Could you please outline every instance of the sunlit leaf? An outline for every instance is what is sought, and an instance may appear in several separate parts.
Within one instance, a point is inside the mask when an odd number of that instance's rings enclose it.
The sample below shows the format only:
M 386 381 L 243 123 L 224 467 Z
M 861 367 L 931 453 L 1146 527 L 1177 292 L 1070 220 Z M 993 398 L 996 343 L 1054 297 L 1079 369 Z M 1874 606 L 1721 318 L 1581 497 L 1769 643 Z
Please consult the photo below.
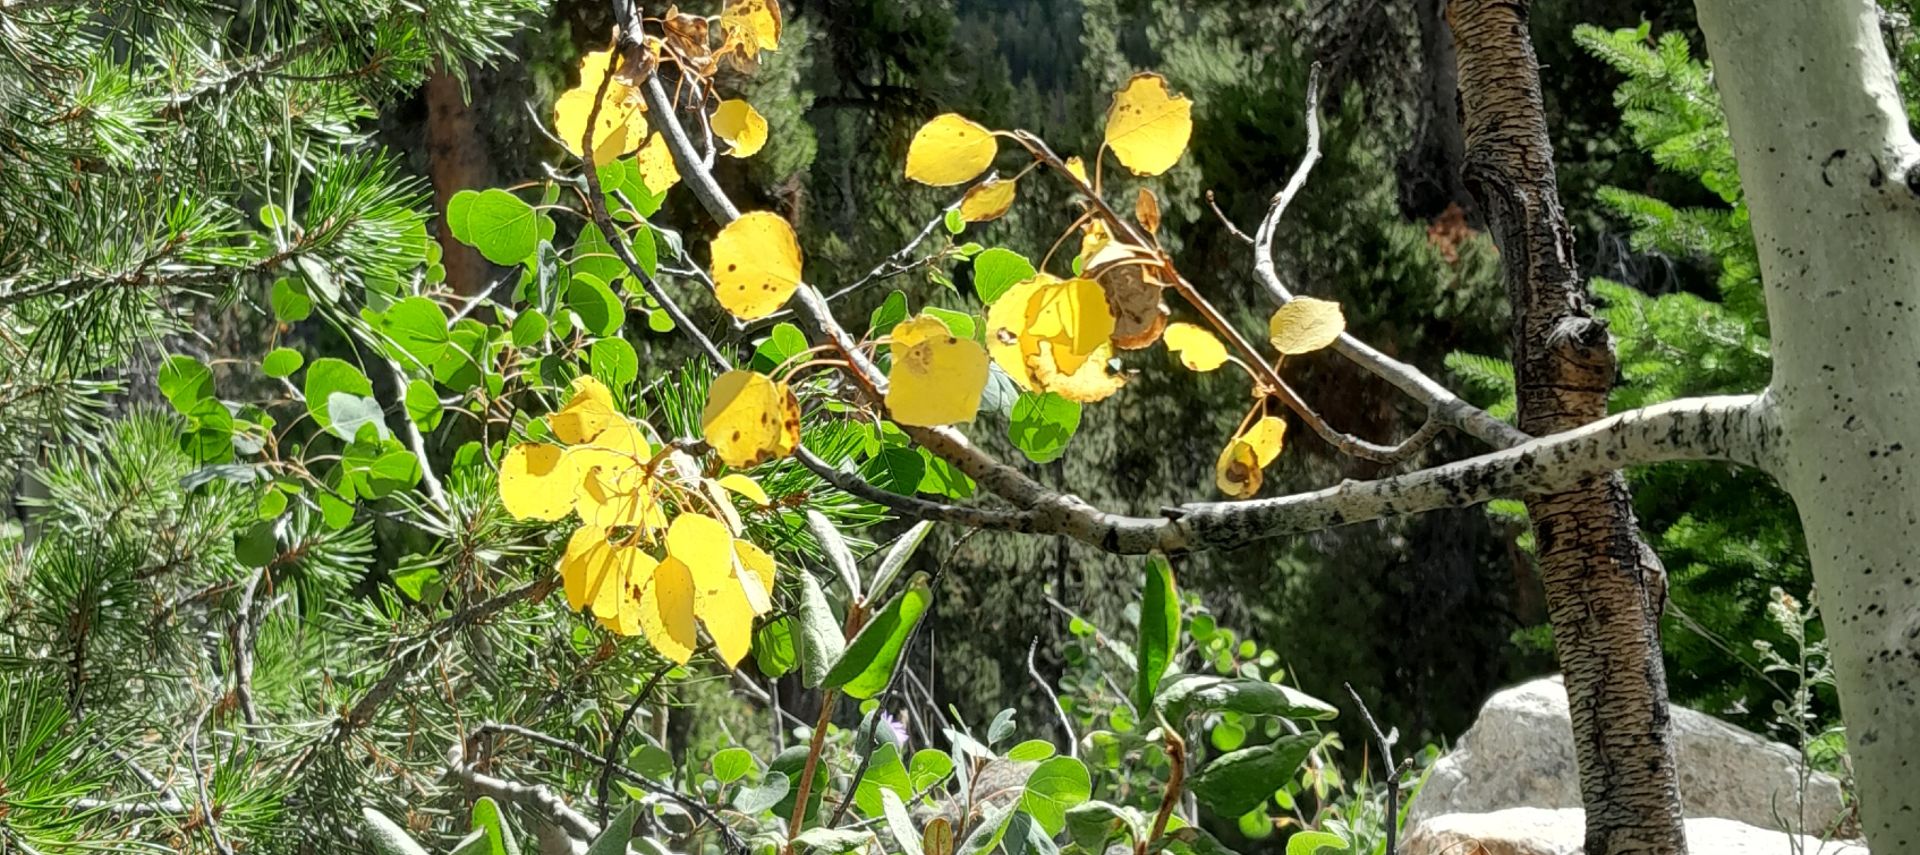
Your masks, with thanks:
M 647 124 L 644 114 L 644 102 L 639 91 L 618 75 L 612 81 L 605 81 L 615 54 L 609 50 L 585 53 L 580 62 L 580 84 L 559 96 L 554 107 L 555 133 L 570 153 L 583 157 L 582 144 L 586 137 L 587 123 L 602 83 L 606 82 L 606 92 L 593 132 L 593 163 L 603 165 L 638 148 L 646 138 Z
M 1210 331 L 1196 325 L 1182 322 L 1171 324 L 1167 329 L 1164 336 L 1167 347 L 1179 356 L 1181 363 L 1191 370 L 1199 372 L 1208 372 L 1216 369 L 1226 362 L 1228 355 L 1225 347 Z
M 777 0 L 728 0 L 722 11 L 720 23 L 724 41 L 720 52 L 734 52 L 749 61 L 756 59 L 761 50 L 772 51 L 778 49 L 783 24 L 781 10 Z
M 800 414 L 798 401 L 786 384 L 752 371 L 734 370 L 721 375 L 713 382 L 702 416 L 703 437 L 726 464 L 735 468 L 749 468 L 762 462 L 788 456 L 800 442 Z
M 573 470 L 560 447 L 541 443 L 524 443 L 511 448 L 502 460 L 499 476 L 499 491 L 505 509 L 515 517 L 524 519 L 557 520 L 565 516 L 573 507 L 574 493 L 572 478 Z
M 1191 101 L 1185 97 L 1171 95 L 1164 78 L 1156 73 L 1136 74 L 1114 98 L 1107 115 L 1105 142 L 1121 163 L 1137 175 L 1148 176 L 1163 173 L 1179 160 L 1185 149 L 1192 132 Z
M 590 375 L 583 375 L 574 380 L 572 387 L 574 394 L 562 409 L 548 415 L 547 422 L 555 437 L 568 444 L 586 443 L 595 439 L 610 425 L 623 419 L 614 403 L 611 392 L 601 381 Z
M 750 212 L 729 223 L 712 242 L 712 272 L 718 301 L 734 316 L 744 320 L 756 319 L 777 311 L 791 296 L 802 279 L 802 258 L 796 234 L 786 220 L 771 212 Z
M 1296 297 L 1276 311 L 1269 321 L 1270 343 L 1283 355 L 1294 355 L 1312 352 L 1330 345 L 1344 330 L 1344 317 L 1340 303 L 1308 297 Z
M 974 339 L 956 337 L 942 321 L 929 315 L 923 315 L 895 326 L 892 333 L 893 358 L 886 400 L 889 416 L 900 425 L 933 426 L 970 421 L 978 411 L 987 380 L 989 359 L 985 350 Z
M 760 151 L 768 139 L 768 122 L 751 104 L 741 99 L 726 99 L 717 106 L 711 118 L 711 126 L 714 134 L 730 144 L 725 154 L 744 159 Z
M 964 183 L 978 176 L 990 166 L 997 152 L 997 142 L 988 129 L 956 113 L 947 113 L 934 118 L 916 132 L 909 146 L 905 171 L 906 178 L 933 186 L 949 186 Z
M 987 222 L 1003 216 L 1010 208 L 1015 200 L 1017 192 L 1017 181 L 996 179 L 973 186 L 963 197 L 958 211 L 966 222 Z
M 1286 430 L 1286 424 L 1283 419 L 1273 416 L 1264 416 L 1246 431 L 1240 438 L 1254 449 L 1259 467 L 1265 467 L 1276 459 L 1283 447 Z

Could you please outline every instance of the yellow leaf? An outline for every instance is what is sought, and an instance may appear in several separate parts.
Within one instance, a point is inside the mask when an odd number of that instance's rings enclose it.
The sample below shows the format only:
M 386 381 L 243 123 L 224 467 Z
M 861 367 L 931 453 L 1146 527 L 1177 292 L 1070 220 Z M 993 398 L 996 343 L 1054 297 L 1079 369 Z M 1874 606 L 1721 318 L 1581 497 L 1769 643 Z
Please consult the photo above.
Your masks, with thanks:
M 798 446 L 800 437 L 800 412 L 797 400 L 787 385 L 752 371 L 734 370 L 720 375 L 713 383 L 702 416 L 703 437 L 728 466 L 742 469 L 787 456 Z
M 689 568 L 679 560 L 670 556 L 658 562 L 639 590 L 639 596 L 633 599 L 637 613 L 634 622 L 656 650 L 675 663 L 686 664 L 697 643 L 695 588 Z
M 1216 485 L 1228 497 L 1236 499 L 1250 498 L 1258 492 L 1262 479 L 1262 474 L 1256 450 L 1246 441 L 1236 438 L 1223 451 L 1216 464 Z
M 1016 198 L 1017 181 L 995 179 L 973 186 L 963 197 L 959 207 L 962 218 L 968 222 L 984 222 L 998 219 L 1008 211 Z
M 722 51 L 735 51 L 748 60 L 756 59 L 761 50 L 777 50 L 782 27 L 782 14 L 777 0 L 729 0 L 723 9 L 720 24 L 724 37 Z
M 938 319 L 924 315 L 897 325 L 893 332 L 893 360 L 885 403 L 891 417 L 897 424 L 928 427 L 971 421 L 977 413 L 988 376 L 989 357 L 975 340 L 958 338 Z
M 499 490 L 503 505 L 510 514 L 520 519 L 559 520 L 572 508 L 574 496 L 573 469 L 561 447 L 540 443 L 523 443 L 509 450 L 502 461 L 499 476 Z
M 1188 369 L 1198 372 L 1208 372 L 1216 369 L 1226 362 L 1228 355 L 1224 345 L 1208 330 L 1190 323 L 1173 323 L 1167 329 L 1164 336 L 1168 349 L 1179 355 L 1180 360 Z
M 606 530 L 590 526 L 582 526 L 573 533 L 559 562 L 564 591 L 570 608 L 577 611 L 595 601 L 602 587 L 619 587 L 619 574 L 618 563 L 614 548 L 608 543 Z
M 796 235 L 790 225 L 778 215 L 768 212 L 750 212 L 729 223 L 711 243 L 713 277 L 718 301 L 735 317 L 745 320 L 757 319 L 776 312 L 791 296 L 802 280 L 802 258 Z
M 1135 75 L 1115 97 L 1107 115 L 1105 142 L 1118 160 L 1136 175 L 1149 176 L 1163 173 L 1177 162 L 1185 150 L 1192 131 L 1191 101 L 1184 96 L 1171 96 L 1165 79 L 1158 74 L 1145 73 Z
M 765 507 L 771 504 L 771 499 L 759 483 L 751 477 L 741 473 L 732 473 L 718 479 L 718 485 L 746 499 L 758 506 Z
M 1283 355 L 1304 354 L 1324 348 L 1337 339 L 1344 329 L 1344 318 L 1340 303 L 1308 297 L 1298 297 L 1283 306 L 1271 316 L 1269 327 L 1271 344 Z
M 643 183 L 650 193 L 656 195 L 663 194 L 680 181 L 681 177 L 664 137 L 657 130 L 647 140 L 636 156 L 636 163 Z
M 665 525 L 664 512 L 654 495 L 655 484 L 647 477 L 646 466 L 652 455 L 650 443 L 632 423 L 622 418 L 602 431 L 590 444 L 575 446 L 567 451 L 576 473 L 575 511 L 586 525 L 608 528 L 635 526 L 646 529 L 649 535 Z
M 1082 183 L 1090 183 L 1083 159 L 1078 155 L 1067 157 L 1065 167 L 1068 172 Z
M 1041 389 L 1055 393 L 1069 400 L 1081 403 L 1097 402 L 1113 395 L 1126 384 L 1126 376 L 1109 372 L 1108 364 L 1112 357 L 1111 345 L 1103 344 L 1085 358 L 1078 361 L 1075 369 L 1070 372 L 1059 369 L 1053 342 L 1042 340 L 1039 345 L 1039 355 L 1032 360 L 1033 373 Z
M 743 158 L 749 157 L 761 150 L 768 138 L 768 122 L 751 104 L 741 99 L 727 99 L 718 105 L 711 119 L 711 126 L 714 133 L 730 144 L 727 154 L 734 157 Z
M 1045 274 L 1040 275 L 1011 286 L 989 308 L 987 319 L 987 347 L 992 360 L 1000 365 L 1014 383 L 1024 390 L 1033 391 L 1037 389 L 1037 383 L 1028 367 L 1028 359 L 1038 353 L 1038 339 L 1023 335 L 1029 326 L 1028 308 L 1043 285 L 1059 280 Z
M 1242 440 L 1255 450 L 1258 465 L 1263 468 L 1276 459 L 1283 447 L 1286 430 L 1286 424 L 1283 419 L 1273 416 L 1264 416 L 1251 427 L 1241 436 Z
M 624 420 L 614 403 L 611 391 L 597 379 L 589 375 L 583 375 L 572 382 L 573 395 L 565 406 L 547 417 L 547 422 L 555 437 L 570 445 L 593 441 L 608 426 Z
M 640 617 L 645 591 L 659 565 L 658 559 L 640 549 L 615 547 L 619 581 L 616 610 L 607 616 L 596 615 L 602 624 L 614 632 L 626 636 L 640 635 L 644 630 Z
M 638 90 L 617 76 L 611 81 L 607 81 L 606 92 L 593 134 L 593 161 L 596 166 L 604 165 L 639 147 L 646 138 L 647 124 L 644 114 L 644 102 Z M 612 51 L 598 51 L 585 54 L 580 61 L 580 84 L 557 98 L 554 110 L 555 133 L 569 152 L 584 157 L 582 146 L 595 99 L 613 61 Z
M 670 524 L 665 541 L 667 555 L 679 560 L 689 568 L 697 581 L 726 572 L 731 569 L 733 536 L 724 523 L 717 519 L 700 513 L 684 512 L 675 517 Z
M 742 567 L 751 574 L 760 585 L 763 595 L 771 596 L 775 585 L 778 565 L 770 555 L 751 542 L 737 539 L 734 543 L 735 554 Z M 762 613 L 771 606 L 769 601 Z
M 1098 282 L 1084 278 L 1075 278 L 1045 286 L 1036 295 L 1029 309 L 1027 334 L 1052 343 L 1054 364 L 1058 371 L 1068 374 L 1076 372 L 1087 358 L 1098 349 L 1107 346 L 1114 332 L 1115 320 L 1107 304 L 1105 292 Z
M 1150 234 L 1156 234 L 1161 220 L 1160 208 L 1156 197 L 1149 188 L 1141 187 L 1138 191 L 1135 208 L 1136 221 Z
M 961 184 L 978 176 L 990 166 L 997 152 L 997 141 L 986 128 L 955 113 L 948 113 L 936 117 L 918 130 L 910 143 L 905 171 L 906 178 L 933 186 L 947 186 Z
M 669 559 L 686 567 L 694 589 L 693 601 L 696 614 L 706 626 L 722 658 L 730 666 L 736 663 L 750 645 L 752 622 L 756 613 L 747 599 L 740 575 L 736 572 L 734 540 L 724 524 L 714 518 L 692 513 L 684 513 L 674 519 L 667 533 L 666 544 Z

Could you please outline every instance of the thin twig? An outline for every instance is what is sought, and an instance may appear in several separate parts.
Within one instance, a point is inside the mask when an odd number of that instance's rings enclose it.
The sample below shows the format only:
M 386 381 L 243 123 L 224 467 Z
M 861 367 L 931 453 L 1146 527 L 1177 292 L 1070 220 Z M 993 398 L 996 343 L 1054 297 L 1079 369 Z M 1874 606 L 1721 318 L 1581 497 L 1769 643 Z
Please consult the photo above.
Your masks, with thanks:
M 1042 692 L 1046 695 L 1055 711 L 1066 736 L 1067 752 L 1069 757 L 1077 759 L 1077 738 L 1069 718 L 1056 693 L 1039 672 L 1035 664 L 1035 658 L 1039 637 L 1035 636 L 1031 641 L 1026 662 L 1028 673 Z
M 259 725 L 259 718 L 252 692 L 251 684 L 254 667 L 253 651 L 256 631 L 253 609 L 258 589 L 268 572 L 270 565 L 258 568 L 251 577 L 241 595 L 235 612 L 232 639 L 235 667 L 233 694 L 247 726 L 252 727 Z
M 216 848 L 223 855 L 234 855 L 233 851 L 219 831 L 216 815 L 207 792 L 206 781 L 199 768 L 199 758 L 197 746 L 200 734 L 200 730 L 212 708 L 211 703 L 202 710 L 189 730 L 187 736 L 186 745 L 189 755 L 190 770 L 194 778 L 203 821 Z
M 1398 801 L 1400 786 L 1401 770 L 1393 761 L 1392 748 L 1396 737 L 1390 737 L 1381 730 L 1365 703 L 1350 683 L 1344 683 L 1345 688 L 1357 706 L 1364 721 L 1375 738 L 1381 754 L 1382 763 L 1387 773 L 1387 800 L 1385 820 L 1385 855 L 1396 855 L 1398 823 Z
M 665 675 L 674 667 L 674 663 L 668 662 L 657 669 L 635 695 L 610 733 L 606 752 L 602 761 L 602 770 L 596 786 L 596 815 L 598 822 L 604 825 L 608 820 L 608 797 L 610 780 L 618 757 L 622 737 L 640 707 L 647 699 Z
M 601 827 L 568 806 L 560 797 L 544 786 L 509 781 L 479 772 L 475 766 L 465 762 L 463 745 L 457 740 L 448 750 L 446 760 L 447 774 L 472 792 L 490 796 L 503 803 L 518 806 L 540 816 L 550 823 L 565 830 L 572 838 L 590 842 L 600 834 Z

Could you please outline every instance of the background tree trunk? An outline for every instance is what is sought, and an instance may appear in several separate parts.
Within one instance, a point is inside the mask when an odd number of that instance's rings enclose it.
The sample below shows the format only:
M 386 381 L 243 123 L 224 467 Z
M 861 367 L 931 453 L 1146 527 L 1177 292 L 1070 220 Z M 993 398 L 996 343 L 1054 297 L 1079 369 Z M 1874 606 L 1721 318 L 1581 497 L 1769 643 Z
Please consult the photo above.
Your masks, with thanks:
M 460 190 L 486 188 L 492 179 L 488 156 L 478 126 L 476 114 L 459 79 L 442 69 L 428 76 L 425 87 L 428 120 L 426 125 L 428 164 L 434 195 L 435 208 L 440 214 L 437 232 L 448 284 L 458 295 L 471 296 L 484 291 L 491 274 L 490 265 L 474 248 L 455 240 L 445 218 L 448 202 Z
M 1565 675 L 1587 822 L 1586 851 L 1591 855 L 1685 852 L 1685 845 L 1658 624 L 1665 597 L 1664 572 L 1652 550 L 1641 542 L 1625 482 L 1616 473 L 1567 492 L 1527 497 L 1559 661 Z M 1573 253 L 1572 235 L 1560 205 L 1535 56 L 1527 33 L 1527 3 L 1455 0 L 1448 11 L 1455 38 L 1466 140 L 1465 183 L 1490 225 L 1499 248 L 1514 314 L 1513 345 L 1520 429 L 1538 436 L 1570 429 L 1605 416 L 1616 364 L 1605 324 L 1592 316 Z
M 1697 2 L 1747 199 L 1766 293 L 1775 370 L 1768 396 L 1778 439 L 1770 470 L 1794 497 L 1805 531 L 1833 660 L 1866 833 L 1874 853 L 1920 852 L 1920 528 L 1920 287 L 1920 148 L 1910 133 L 1872 0 L 1814 3 L 1751 3 L 1738 0 L 1701 0 Z

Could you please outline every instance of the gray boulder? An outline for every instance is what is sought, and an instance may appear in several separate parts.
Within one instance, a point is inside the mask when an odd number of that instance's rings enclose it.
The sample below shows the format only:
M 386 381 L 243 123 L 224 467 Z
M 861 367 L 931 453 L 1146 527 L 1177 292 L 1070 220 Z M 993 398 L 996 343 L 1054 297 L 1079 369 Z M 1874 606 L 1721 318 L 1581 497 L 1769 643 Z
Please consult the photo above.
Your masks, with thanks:
M 1480 814 L 1512 808 L 1577 808 L 1581 806 L 1567 697 L 1560 676 L 1532 681 L 1500 692 L 1491 697 L 1453 751 L 1436 763 L 1426 783 L 1409 807 L 1408 827 L 1444 814 Z M 1689 818 L 1726 818 L 1760 829 L 1805 831 L 1819 836 L 1835 826 L 1845 814 L 1839 782 L 1828 774 L 1812 773 L 1805 792 L 1804 822 L 1799 817 L 1799 755 L 1795 750 L 1699 712 L 1675 706 L 1671 708 L 1684 813 Z
M 1457 813 L 1431 817 L 1415 828 L 1398 849 L 1402 855 L 1583 855 L 1584 811 L 1577 809 L 1512 808 L 1488 813 Z M 1720 818 L 1696 818 L 1685 821 L 1689 855 L 1869 855 L 1866 848 L 1857 844 L 1832 842 L 1757 828 L 1737 821 Z

